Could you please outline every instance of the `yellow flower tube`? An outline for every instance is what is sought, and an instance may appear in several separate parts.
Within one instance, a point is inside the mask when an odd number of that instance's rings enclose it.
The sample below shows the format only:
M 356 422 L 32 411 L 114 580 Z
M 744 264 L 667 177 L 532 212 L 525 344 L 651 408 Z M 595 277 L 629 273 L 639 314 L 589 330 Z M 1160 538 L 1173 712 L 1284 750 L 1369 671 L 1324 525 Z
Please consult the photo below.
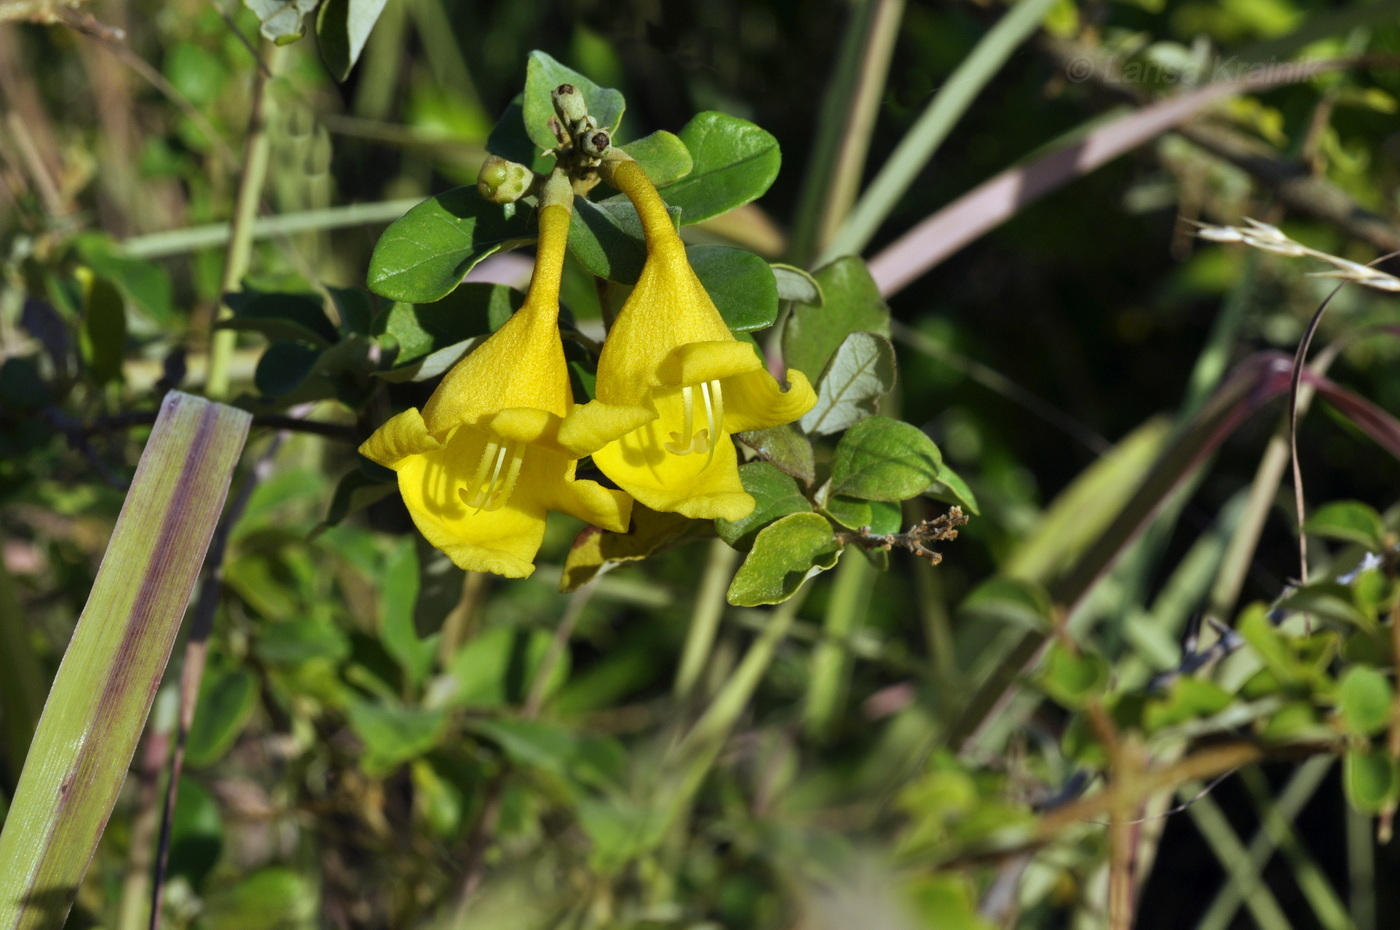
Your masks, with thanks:
M 566 431 L 580 438 L 590 432 L 581 425 L 598 408 L 609 411 L 649 409 L 657 416 L 592 453 L 594 462 L 612 480 L 647 507 L 695 518 L 741 519 L 756 506 L 741 484 L 732 433 L 790 423 L 811 409 L 817 399 L 804 374 L 788 369 L 789 390 L 783 391 L 752 346 L 735 339 L 689 263 L 682 242 L 659 194 L 638 164 L 630 159 L 603 163 L 603 177 L 629 197 L 642 220 L 648 257 L 637 283 L 608 334 L 599 359 L 596 402 L 579 408 Z
M 556 171 L 541 193 L 537 261 L 526 300 L 520 310 L 448 373 L 421 412 L 410 408 L 387 422 L 360 447 L 361 454 L 397 472 L 400 491 L 416 525 L 430 543 L 445 552 L 462 569 L 493 572 L 510 577 L 528 577 L 544 535 L 547 510 L 566 513 L 611 531 L 627 531 L 632 503 L 626 494 L 574 476 L 578 457 L 591 451 L 560 443 L 559 427 L 574 405 L 563 348 L 557 326 L 561 278 L 572 208 L 572 189 L 565 175 Z M 612 418 L 616 428 L 597 431 L 601 442 L 638 422 L 624 413 Z

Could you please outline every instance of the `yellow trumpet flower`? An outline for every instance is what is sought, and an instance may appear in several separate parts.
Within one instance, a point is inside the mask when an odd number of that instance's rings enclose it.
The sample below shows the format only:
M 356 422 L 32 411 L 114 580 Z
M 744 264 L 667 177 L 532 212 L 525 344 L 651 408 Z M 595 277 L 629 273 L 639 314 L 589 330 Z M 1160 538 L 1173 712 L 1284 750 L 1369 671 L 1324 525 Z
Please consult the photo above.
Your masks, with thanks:
M 604 162 L 604 178 L 628 196 L 641 218 L 648 254 L 642 273 L 606 338 L 598 364 L 596 402 L 579 408 L 565 429 L 572 437 L 598 439 L 604 426 L 614 428 L 618 420 L 641 407 L 656 415 L 593 453 L 593 460 L 608 477 L 647 507 L 695 518 L 741 519 L 756 506 L 740 481 L 731 433 L 780 425 L 798 419 L 815 404 L 816 396 L 803 373 L 789 369 L 786 376 L 792 387 L 783 391 L 752 346 L 734 338 L 688 261 L 684 246 L 658 193 L 637 162 Z
M 562 269 L 572 209 L 572 191 L 566 177 L 556 173 L 540 195 L 538 256 L 528 295 L 520 310 L 449 372 L 420 412 L 410 408 L 387 422 L 360 447 L 361 454 L 397 472 L 400 489 L 413 520 L 428 541 L 464 569 L 493 572 L 510 577 L 528 577 L 544 534 L 547 510 L 563 512 L 614 532 L 626 532 L 633 502 L 625 493 L 574 477 L 578 458 L 594 449 L 560 442 L 560 427 L 574 404 L 557 323 Z M 600 443 L 634 426 L 645 413 L 614 412 L 608 424 L 598 424 L 593 431 Z

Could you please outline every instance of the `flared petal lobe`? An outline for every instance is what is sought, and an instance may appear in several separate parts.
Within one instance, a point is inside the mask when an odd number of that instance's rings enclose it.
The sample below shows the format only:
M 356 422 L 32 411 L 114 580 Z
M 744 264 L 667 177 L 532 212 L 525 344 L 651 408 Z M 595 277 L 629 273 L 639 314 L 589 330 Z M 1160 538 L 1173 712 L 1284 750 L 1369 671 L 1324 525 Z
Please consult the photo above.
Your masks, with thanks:
M 632 501 L 625 493 L 575 478 L 577 454 L 559 440 L 561 427 L 574 404 L 557 326 L 559 285 L 570 214 L 566 207 L 550 205 L 540 210 L 540 239 L 536 269 L 526 301 L 516 314 L 449 372 L 422 410 L 409 409 L 387 422 L 359 449 L 364 456 L 396 471 L 401 494 L 416 526 L 429 542 L 446 553 L 461 568 L 516 577 L 528 577 L 544 535 L 547 510 L 561 511 L 615 532 L 627 531 Z
M 814 406 L 816 397 L 803 373 L 788 370 L 789 390 L 783 391 L 752 346 L 734 338 L 688 261 L 682 243 L 655 188 L 633 161 L 615 166 L 612 182 L 631 199 L 643 223 L 648 257 L 638 281 L 609 332 L 599 360 L 596 402 L 621 408 L 650 408 L 657 417 L 593 453 L 593 460 L 606 475 L 645 506 L 697 518 L 741 519 L 752 511 L 755 502 L 743 489 L 731 433 L 792 422 Z

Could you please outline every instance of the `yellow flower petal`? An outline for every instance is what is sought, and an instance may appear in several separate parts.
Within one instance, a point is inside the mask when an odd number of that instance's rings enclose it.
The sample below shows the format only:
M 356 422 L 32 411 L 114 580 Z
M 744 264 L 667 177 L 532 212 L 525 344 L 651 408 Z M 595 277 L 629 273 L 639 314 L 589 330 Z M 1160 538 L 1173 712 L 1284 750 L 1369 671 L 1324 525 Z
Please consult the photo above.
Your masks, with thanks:
M 723 341 L 692 342 L 675 348 L 661 361 L 656 373 L 657 380 L 663 385 L 674 386 L 692 385 L 713 380 L 718 380 L 763 369 L 763 362 L 752 345 L 731 338 Z
M 755 371 L 724 380 L 725 413 L 724 424 L 726 430 L 733 433 L 776 426 L 798 420 L 815 405 L 816 395 L 805 375 L 796 369 L 787 369 L 786 376 L 791 386 L 784 392 L 766 370 Z
M 527 577 L 533 572 L 533 559 L 543 539 L 545 526 L 545 507 L 532 485 L 549 465 L 535 460 L 550 453 L 524 450 L 516 488 L 498 509 L 473 508 L 467 501 L 480 485 L 475 479 L 489 440 L 486 434 L 465 426 L 454 433 L 444 448 L 404 459 L 398 466 L 399 487 L 414 523 L 431 544 L 447 553 L 459 567 L 470 570 L 494 572 L 511 577 Z
M 656 417 L 656 412 L 648 407 L 640 406 L 623 406 L 608 404 L 595 400 L 583 405 L 575 406 L 558 430 L 558 442 L 577 456 L 589 455 L 610 442 L 628 433 Z
M 412 408 L 402 412 L 386 422 L 360 446 L 359 452 L 367 458 L 388 468 L 396 468 L 400 462 L 412 456 L 427 453 L 441 448 L 442 444 L 429 433 L 418 410 Z
M 755 500 L 745 492 L 738 475 L 736 451 L 727 434 L 721 434 L 713 449 L 684 455 L 674 454 L 666 449 L 683 423 L 682 401 L 679 390 L 656 391 L 656 403 L 661 416 L 593 454 L 593 461 L 604 473 L 641 503 L 654 510 L 675 512 L 697 519 L 723 518 L 730 520 L 740 519 L 752 512 Z

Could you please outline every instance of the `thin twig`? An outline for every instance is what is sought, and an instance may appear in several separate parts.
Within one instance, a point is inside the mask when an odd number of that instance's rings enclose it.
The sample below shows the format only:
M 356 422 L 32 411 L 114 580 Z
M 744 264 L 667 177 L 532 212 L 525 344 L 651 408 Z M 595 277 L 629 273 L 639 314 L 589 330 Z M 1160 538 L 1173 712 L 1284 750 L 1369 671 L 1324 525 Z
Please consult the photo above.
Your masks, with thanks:
M 932 520 L 922 521 L 903 533 L 889 534 L 873 534 L 868 526 L 854 531 L 841 530 L 835 533 L 836 539 L 843 544 L 855 545 L 868 550 L 880 549 L 888 552 L 896 548 L 904 549 L 935 566 L 941 562 L 943 555 L 932 548 L 932 543 L 950 541 L 958 537 L 957 528 L 967 523 L 968 519 L 959 506 L 952 506 L 947 513 Z

